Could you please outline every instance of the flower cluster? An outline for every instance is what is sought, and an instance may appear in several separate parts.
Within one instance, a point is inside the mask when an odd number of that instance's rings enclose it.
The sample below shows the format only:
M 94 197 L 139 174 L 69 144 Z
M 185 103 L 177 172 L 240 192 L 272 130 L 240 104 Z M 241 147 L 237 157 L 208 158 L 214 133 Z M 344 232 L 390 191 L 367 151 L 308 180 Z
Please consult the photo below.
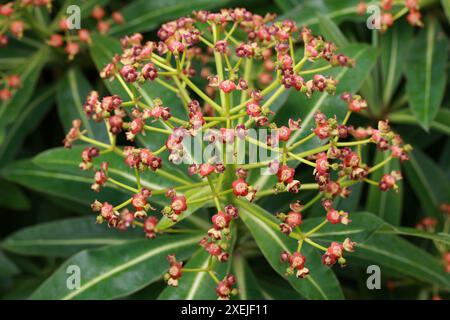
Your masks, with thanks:
M 6 30 L 15 38 L 21 39 L 25 31 L 29 28 L 35 28 L 34 24 L 24 22 L 27 21 L 30 7 L 47 7 L 49 13 L 52 9 L 52 0 L 21 0 L 8 2 L 4 4 L 0 4 L 0 15 L 2 28 L 0 31 L 0 47 L 7 46 L 9 41 L 8 36 L 1 30 Z M 72 60 L 80 51 L 80 44 L 91 44 L 91 33 L 88 29 L 71 28 L 73 21 L 66 17 L 62 17 L 58 22 L 59 31 L 55 33 L 51 33 L 46 41 L 47 45 L 57 48 L 63 48 L 69 59 Z M 125 20 L 119 11 L 112 12 L 109 18 L 107 18 L 105 9 L 97 4 L 92 10 L 90 17 L 97 22 L 97 28 L 100 33 L 106 33 L 110 30 L 111 23 L 124 24 Z M 76 30 L 76 34 L 71 32 L 72 29 Z M 42 32 L 42 30 L 37 31 Z
M 344 252 L 353 252 L 355 244 L 348 238 L 342 243 L 332 242 L 328 248 L 316 243 L 311 236 L 326 225 L 351 223 L 348 213 L 338 208 L 335 198 L 348 197 L 354 184 L 364 182 L 378 186 L 383 191 L 397 188 L 396 181 L 402 176 L 395 171 L 384 175 L 379 182 L 368 178 L 371 173 L 381 168 L 393 159 L 407 160 L 411 146 L 403 144 L 401 138 L 392 131 L 387 121 L 379 121 L 377 128 L 355 128 L 347 123 L 351 115 L 367 109 L 367 102 L 359 95 L 344 92 L 341 97 L 346 104 L 346 115 L 344 119 L 318 111 L 314 114 L 312 130 L 301 139 L 297 139 L 302 122 L 294 116 L 285 123 L 276 123 L 271 107 L 284 91 L 292 89 L 307 97 L 324 93 L 335 94 L 339 83 L 325 72 L 331 68 L 353 68 L 357 62 L 341 53 L 335 45 L 305 27 L 299 29 L 292 20 L 275 21 L 273 15 L 261 16 L 240 8 L 222 10 L 216 13 L 203 11 L 194 12 L 192 16 L 165 23 L 157 32 L 160 41 L 146 41 L 140 33 L 121 38 L 122 51 L 113 56 L 99 74 L 104 80 L 117 82 L 123 89 L 123 95 L 114 94 L 101 97 L 97 91 L 90 92 L 82 108 L 89 119 L 106 124 L 110 144 L 88 137 L 80 121 L 75 120 L 63 143 L 68 148 L 79 142 L 93 145 L 84 149 L 80 169 L 94 171 L 93 190 L 98 192 L 104 186 L 112 185 L 132 194 L 129 199 L 115 206 L 105 202 L 95 201 L 91 208 L 98 213 L 97 221 L 122 230 L 141 226 L 147 239 L 178 231 L 177 223 L 193 213 L 198 205 L 214 204 L 215 208 L 211 218 L 212 226 L 198 244 L 209 254 L 208 267 L 187 269 L 172 255 L 168 256 L 169 270 L 165 277 L 169 285 L 176 286 L 183 272 L 207 272 L 216 283 L 218 299 L 227 299 L 236 293 L 234 276 L 229 274 L 219 280 L 215 267 L 217 262 L 227 262 L 235 244 L 236 228 L 240 223 L 238 201 L 254 202 L 263 197 L 286 193 L 296 194 L 304 189 L 317 191 L 317 196 L 306 203 L 292 202 L 287 213 L 277 213 L 278 222 L 264 220 L 272 229 L 298 241 L 298 251 L 281 253 L 281 260 L 289 264 L 287 274 L 303 278 L 310 272 L 305 266 L 306 257 L 301 250 L 303 245 L 310 245 L 324 252 L 322 261 L 326 266 L 345 265 Z M 209 130 L 201 139 L 206 148 L 218 145 L 224 148 L 237 142 L 255 145 L 280 154 L 279 159 L 241 164 L 236 150 L 230 154 L 214 154 L 200 162 L 192 161 L 178 168 L 201 182 L 190 182 L 166 169 L 190 157 L 186 146 L 190 138 L 199 137 L 202 130 Z M 308 231 L 302 231 L 302 213 L 319 200 L 326 212 L 323 222 Z M 182 102 L 181 110 L 175 110 L 175 104 L 143 94 L 143 85 L 152 82 Z M 361 147 L 371 145 L 390 154 L 381 162 L 370 167 L 361 157 Z M 118 155 L 134 174 L 117 174 L 119 169 L 102 160 L 104 154 Z M 169 183 L 168 187 L 143 188 L 141 177 L 163 176 Z M 273 175 L 273 186 L 261 190 L 254 178 L 262 168 Z M 163 138 L 161 145 L 144 146 L 132 143 L 146 135 Z M 254 127 L 265 128 L 275 133 L 259 140 L 252 138 L 248 131 Z M 299 163 L 311 172 L 311 181 L 301 180 L 296 169 Z M 314 147 L 304 148 L 312 138 L 321 142 Z M 135 185 L 128 185 L 123 181 L 135 176 Z M 257 67 L 264 71 L 259 77 L 253 76 Z M 304 55 L 299 59 L 295 52 L 299 47 Z M 149 215 L 150 210 L 162 214 Z M 340 141 L 351 138 L 355 141 Z
M 393 15 L 394 0 L 380 0 L 379 5 L 382 10 L 380 20 L 381 30 L 385 31 L 385 30 L 393 25 L 395 20 L 402 16 L 403 14 L 407 13 L 406 19 L 411 26 L 417 26 L 422 27 L 423 23 L 421 19 L 422 18 L 421 14 L 419 10 L 419 0 L 404 0 L 404 7 L 397 13 Z M 358 5 L 357 10 L 358 14 L 362 15 L 366 14 L 367 4 L 362 0 Z
M 11 75 L 4 76 L 0 81 L 0 86 L 4 88 L 0 88 L 0 101 L 2 102 L 7 101 L 11 99 L 14 93 L 21 85 L 21 79 L 19 75 L 15 74 L 11 74 Z
M 47 44 L 52 47 L 59 48 L 64 47 L 64 51 L 68 56 L 69 60 L 71 60 L 80 52 L 80 44 L 91 44 L 92 40 L 88 29 L 78 29 L 76 36 L 70 34 L 71 28 L 69 19 L 64 17 L 58 22 L 59 33 L 53 33 L 47 41 Z M 112 21 L 117 24 L 121 24 L 125 23 L 124 19 L 120 12 L 116 11 L 112 12 L 110 20 L 105 18 L 106 13 L 104 8 L 98 5 L 96 5 L 92 10 L 91 17 L 97 21 L 97 28 L 99 32 L 103 34 L 108 32 Z
M 13 1 L 2 4 L 0 4 L 0 20 L 2 23 L 2 28 L 0 31 L 0 47 L 8 46 L 9 39 L 5 31 L 9 31 L 12 36 L 16 38 L 21 39 L 27 26 L 22 17 L 22 12 L 30 7 L 46 7 L 50 10 L 52 4 L 52 0 L 23 0 L 19 1 Z

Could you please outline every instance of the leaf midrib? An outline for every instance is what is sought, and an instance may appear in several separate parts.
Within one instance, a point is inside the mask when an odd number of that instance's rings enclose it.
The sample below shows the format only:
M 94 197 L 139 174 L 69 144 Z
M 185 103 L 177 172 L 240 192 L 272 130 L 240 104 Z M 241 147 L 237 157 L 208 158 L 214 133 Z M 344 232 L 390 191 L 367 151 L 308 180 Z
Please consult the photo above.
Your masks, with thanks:
M 258 219 L 254 216 L 251 214 L 246 215 L 264 229 L 266 230 L 266 233 L 272 237 L 276 243 L 278 243 L 280 247 L 284 250 L 289 252 L 290 250 L 289 249 L 284 243 L 274 232 L 269 226 L 262 221 Z M 329 300 L 329 297 L 324 293 L 322 289 L 313 278 L 312 275 L 308 275 L 305 279 L 312 283 L 312 284 L 317 290 L 324 299 Z M 250 214 L 251 212 L 250 208 L 245 208 L 245 210 L 249 211 Z
M 170 249 L 189 244 L 199 241 L 197 236 L 185 240 L 171 243 L 155 248 L 142 255 L 139 256 L 113 268 L 107 272 L 95 277 L 81 286 L 77 289 L 64 296 L 61 300 L 68 300 L 72 299 L 78 295 L 104 280 L 109 278 L 116 274 L 125 270 L 152 257 L 153 256 Z

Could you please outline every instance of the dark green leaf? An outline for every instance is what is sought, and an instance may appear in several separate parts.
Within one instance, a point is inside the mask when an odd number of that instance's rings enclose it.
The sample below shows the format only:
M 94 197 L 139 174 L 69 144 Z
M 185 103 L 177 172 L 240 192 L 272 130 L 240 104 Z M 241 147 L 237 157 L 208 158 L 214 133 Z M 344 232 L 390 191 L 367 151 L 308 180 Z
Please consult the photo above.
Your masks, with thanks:
M 78 68 L 71 68 L 66 74 L 59 86 L 57 97 L 59 116 L 66 132 L 72 127 L 72 121 L 75 119 L 81 119 L 83 124 L 83 129 L 87 130 L 87 135 L 92 138 L 107 142 L 108 138 L 105 123 L 97 123 L 87 117 L 83 110 L 83 105 L 87 95 L 92 89 L 88 81 Z
M 9 125 L 11 125 L 29 105 L 27 103 L 31 97 L 41 71 L 48 57 L 48 47 L 42 47 L 24 64 L 19 66 L 13 73 L 15 74 L 19 74 L 21 78 L 21 87 L 16 91 L 11 99 L 0 104 L 0 135 L 3 139 L 0 142 L 2 145 Z
M 92 174 L 88 175 L 82 172 L 74 173 L 61 172 L 44 169 L 29 160 L 21 160 L 7 166 L 2 170 L 2 176 L 6 179 L 36 191 L 82 204 L 86 205 L 86 212 L 90 212 L 89 205 L 99 196 L 89 188 L 93 182 Z M 113 201 L 112 203 L 124 201 L 127 199 L 126 194 L 130 194 L 129 192 L 125 193 L 120 189 L 114 185 L 105 187 L 102 191 L 102 199 L 106 201 Z
M 164 300 L 208 300 L 218 298 L 215 292 L 216 284 L 207 272 L 185 272 L 179 282 L 179 287 L 166 287 L 157 299 Z M 186 264 L 186 268 L 207 268 L 210 256 L 202 247 Z M 215 270 L 220 281 L 226 274 L 230 262 L 224 263 L 216 264 Z
M 355 252 L 351 255 L 367 260 L 371 262 L 395 271 L 400 275 L 407 276 L 429 283 L 438 285 L 446 288 L 450 288 L 450 275 L 444 272 L 444 268 L 439 261 L 429 254 L 397 236 L 384 234 L 375 235 L 365 242 L 358 245 Z
M 241 218 L 249 229 L 265 257 L 274 270 L 283 277 L 287 266 L 279 260 L 281 252 L 285 250 L 291 252 L 295 251 L 297 242 L 269 226 L 266 221 L 278 224 L 274 216 L 256 205 L 240 200 L 236 203 L 239 205 Z M 331 269 L 322 265 L 318 252 L 310 246 L 305 244 L 302 253 L 306 256 L 307 260 L 306 266 L 310 269 L 310 274 L 304 279 L 298 279 L 294 276 L 284 278 L 302 295 L 308 299 L 342 299 L 343 295 L 339 283 Z
M 165 236 L 150 240 L 146 239 L 131 241 L 124 244 L 115 245 L 102 248 L 82 251 L 68 260 L 32 294 L 31 299 L 59 299 L 63 300 L 76 299 L 113 299 L 128 295 L 146 286 L 160 278 L 168 268 L 168 264 L 166 258 L 168 254 L 176 254 L 177 258 L 181 260 L 185 259 L 194 251 L 200 238 L 197 234 L 188 236 Z M 74 265 L 80 268 L 81 281 L 79 289 L 70 290 L 66 285 L 68 278 L 71 274 L 66 272 L 68 267 Z
M 400 225 L 403 199 L 403 184 L 400 179 L 397 183 L 399 190 L 393 190 L 381 191 L 378 187 L 370 185 L 366 207 L 367 211 L 371 212 L 377 215 L 382 219 L 393 225 Z M 371 179 L 377 182 L 381 180 L 382 176 L 391 172 L 400 170 L 400 165 L 398 159 L 393 159 L 382 168 L 376 171 L 370 176 Z M 389 155 L 385 152 L 377 151 L 374 161 L 375 164 L 385 160 Z
M 193 0 L 188 2 L 176 0 L 154 0 L 150 1 L 144 0 L 138 0 L 132 2 L 121 10 L 121 12 L 126 22 L 121 25 L 113 25 L 111 28 L 110 33 L 114 35 L 122 35 L 131 34 L 135 32 L 143 32 L 152 30 L 158 27 L 164 22 L 183 16 L 191 14 L 193 10 L 198 10 L 202 9 L 207 10 L 224 7 L 231 1 L 227 0 L 218 0 L 214 1 L 200 0 Z
M 441 104 L 446 85 L 446 73 L 442 70 L 446 70 L 448 41 L 440 29 L 439 24 L 436 20 L 431 19 L 426 22 L 426 27 L 420 33 L 413 45 L 408 56 L 405 72 L 407 80 L 406 91 L 409 98 L 411 111 L 421 126 L 426 130 L 428 130 L 432 121 L 435 117 Z
M 410 155 L 410 160 L 404 163 L 406 175 L 407 178 L 418 199 L 420 200 L 422 207 L 427 216 L 433 216 L 439 219 L 442 219 L 442 214 L 439 210 L 439 206 L 443 203 L 449 201 L 450 193 L 449 181 L 445 174 L 427 155 L 416 149 Z
M 58 148 L 48 150 L 40 154 L 34 158 L 33 162 L 46 169 L 64 173 L 75 174 L 80 175 L 81 171 L 78 167 L 80 160 L 80 156 L 83 146 L 77 146 L 70 149 Z M 159 196 L 162 196 L 167 188 L 176 186 L 189 184 L 193 181 L 184 175 L 180 170 L 172 166 L 168 166 L 154 172 L 150 170 L 141 173 L 141 182 L 142 186 L 150 189 L 154 192 L 159 191 Z M 105 161 L 109 163 L 108 171 L 111 177 L 117 180 L 132 186 L 136 187 L 136 180 L 134 172 L 125 164 L 123 158 L 112 152 L 100 156 L 94 159 L 94 166 L 98 168 L 101 163 Z M 91 185 L 93 182 L 93 173 L 89 172 L 85 174 L 90 177 Z M 107 183 L 108 186 L 115 187 L 112 183 Z M 165 202 L 159 197 L 159 201 Z
M 443 7 L 448 20 L 450 23 L 450 2 L 446 0 L 441 0 L 442 5 Z
M 327 15 L 317 14 L 318 18 L 322 32 L 326 39 L 333 42 L 339 47 L 343 47 L 348 46 L 349 43 L 345 36 L 339 28 L 337 24 L 328 16 Z
M 430 124 L 430 128 L 445 134 L 450 135 L 450 110 L 446 108 L 441 108 L 438 112 L 436 117 L 432 120 Z M 419 124 L 418 120 L 411 113 L 410 109 L 407 109 L 396 112 L 389 114 L 389 120 L 394 123 L 403 124 Z
M 311 238 L 327 242 L 337 241 L 341 242 L 348 237 L 357 243 L 363 242 L 375 233 L 380 228 L 385 224 L 380 218 L 371 213 L 365 212 L 351 212 L 350 215 L 351 222 L 347 225 L 334 225 L 328 224 L 312 235 Z M 310 230 L 324 220 L 323 216 L 322 218 L 315 218 L 305 219 L 302 225 L 302 230 Z
M 4 241 L 2 245 L 6 250 L 20 254 L 37 256 L 58 257 L 68 257 L 84 249 L 100 246 L 120 244 L 145 235 L 140 228 L 123 232 L 111 229 L 104 225 L 99 225 L 95 223 L 95 214 L 90 217 L 75 218 L 47 223 L 37 225 L 20 230 L 7 237 Z
M 405 58 L 409 52 L 413 33 L 413 29 L 406 21 L 397 21 L 393 27 L 388 29 L 386 33 L 380 34 L 380 44 L 381 52 L 380 56 L 381 66 L 381 74 L 383 86 L 383 104 L 388 105 L 400 81 L 406 60 Z
M 5 255 L 1 249 L 0 251 L 0 276 L 7 277 L 13 276 L 19 273 L 19 271 L 12 261 L 9 260 Z
M 244 300 L 264 300 L 264 295 L 259 285 L 255 275 L 251 269 L 248 263 L 242 255 L 236 254 L 233 257 L 233 273 L 236 277 L 237 281 L 237 285 L 239 293 L 239 299 Z
M 414 228 L 404 227 L 395 227 L 391 225 L 385 224 L 378 231 L 377 229 L 377 234 L 393 234 L 406 236 L 422 238 L 431 240 L 444 243 L 444 244 L 449 245 L 450 243 L 450 235 L 446 233 L 437 233 L 437 234 Z
M 41 93 L 37 94 L 27 106 L 25 110 L 17 115 L 16 119 L 8 126 L 5 134 L 0 145 L 0 166 L 3 166 L 13 159 L 20 150 L 24 141 L 28 134 L 34 130 L 40 123 L 50 109 L 53 104 L 54 96 L 56 87 L 54 86 L 49 88 L 43 89 Z
M 6 208 L 17 210 L 28 210 L 30 207 L 30 202 L 26 195 L 22 190 L 22 189 L 17 186 L 2 179 L 0 179 L 0 189 L 2 190 L 0 194 L 0 206 Z

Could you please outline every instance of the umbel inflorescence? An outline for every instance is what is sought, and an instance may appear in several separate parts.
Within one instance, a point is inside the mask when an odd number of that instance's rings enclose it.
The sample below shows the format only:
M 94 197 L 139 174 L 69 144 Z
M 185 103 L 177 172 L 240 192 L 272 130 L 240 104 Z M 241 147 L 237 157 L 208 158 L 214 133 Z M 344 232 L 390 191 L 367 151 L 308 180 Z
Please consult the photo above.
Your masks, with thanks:
M 311 236 L 327 224 L 351 224 L 350 214 L 334 207 L 333 200 L 338 197 L 348 197 L 351 192 L 350 185 L 361 182 L 377 185 L 383 191 L 397 188 L 396 181 L 402 177 L 397 171 L 385 174 L 380 181 L 369 180 L 368 175 L 381 168 L 393 158 L 407 160 L 410 147 L 403 144 L 401 138 L 390 129 L 387 121 L 380 121 L 377 128 L 355 128 L 347 124 L 351 114 L 366 109 L 367 103 L 361 96 L 344 93 L 341 97 L 346 103 L 348 111 L 341 121 L 317 111 L 314 116 L 315 125 L 308 136 L 293 141 L 293 133 L 300 129 L 301 121 L 294 113 L 287 123 L 275 123 L 271 107 L 285 90 L 293 89 L 300 95 L 334 94 L 339 82 L 321 73 L 332 68 L 352 68 L 357 62 L 338 52 L 334 44 L 314 34 L 306 27 L 299 28 L 292 20 L 276 21 L 274 15 L 259 16 L 244 9 L 236 8 L 213 13 L 200 11 L 162 25 L 158 32 L 159 42 L 145 41 L 140 33 L 121 39 L 122 51 L 101 72 L 101 77 L 121 84 L 128 97 L 116 95 L 101 97 L 95 90 L 89 94 L 84 105 L 84 112 L 97 122 L 106 122 L 110 144 L 87 137 L 80 120 L 75 120 L 63 143 L 69 148 L 77 139 L 92 145 L 82 151 L 81 169 L 95 171 L 92 189 L 97 192 L 108 182 L 131 192 L 129 200 L 118 204 L 95 201 L 91 208 L 98 213 L 97 222 L 122 230 L 140 226 L 148 239 L 176 229 L 159 226 L 162 215 L 178 223 L 191 205 L 213 201 L 217 210 L 211 219 L 212 227 L 199 243 L 210 255 L 209 267 L 188 269 L 172 255 L 168 256 L 169 269 L 164 278 L 170 286 L 177 286 L 184 272 L 207 272 L 217 284 L 217 294 L 220 299 L 227 299 L 236 292 L 234 276 L 230 274 L 219 280 L 214 270 L 217 265 L 230 259 L 234 224 L 239 223 L 239 208 L 236 198 L 249 201 L 284 192 L 297 193 L 303 189 L 318 190 L 318 195 L 305 205 L 293 200 L 289 212 L 278 212 L 279 224 L 269 226 L 299 241 L 296 252 L 280 252 L 281 260 L 286 263 L 286 273 L 301 278 L 308 277 L 307 261 L 301 250 L 304 243 L 323 251 L 323 264 L 330 266 L 336 264 L 345 265 L 344 251 L 354 251 L 355 243 L 347 238 L 343 243 L 333 242 L 326 248 L 312 240 Z M 200 163 L 190 163 L 186 170 L 191 175 L 199 175 L 203 182 L 179 186 L 169 173 L 164 173 L 164 167 L 177 165 L 187 152 L 184 140 L 213 128 L 215 134 L 205 134 L 204 145 L 227 145 L 241 141 L 278 152 L 280 159 L 241 164 L 234 153 L 225 160 L 226 154 L 205 159 Z M 169 105 L 159 99 L 147 103 L 138 90 L 142 84 L 153 80 L 178 97 L 186 111 L 187 118 L 175 118 Z M 111 173 L 107 161 L 95 168 L 93 159 L 109 152 L 117 153 L 136 175 L 136 184 L 132 186 L 122 183 Z M 148 170 L 163 173 L 167 179 L 174 182 L 171 188 L 156 191 L 142 188 L 139 175 Z M 325 218 L 322 223 L 307 231 L 301 230 L 302 212 L 315 202 L 321 200 Z M 250 183 L 249 173 L 263 169 L 272 172 L 277 181 L 272 189 L 260 190 Z M 361 159 L 361 148 L 371 143 L 389 154 L 384 161 L 370 166 Z M 132 145 L 136 135 L 166 136 L 166 143 L 154 149 L 142 148 Z M 295 168 L 299 163 L 309 168 L 315 183 L 303 183 L 296 178 Z M 265 128 L 274 133 L 262 141 L 251 138 L 248 133 L 254 127 Z M 185 190 L 210 187 L 210 195 L 192 200 L 185 195 Z M 152 207 L 152 197 L 157 193 L 167 196 L 167 204 L 159 213 Z M 317 147 L 299 153 L 294 150 L 317 136 L 322 143 Z M 117 137 L 122 134 L 127 146 L 119 147 Z M 354 141 L 339 141 L 350 138 Z

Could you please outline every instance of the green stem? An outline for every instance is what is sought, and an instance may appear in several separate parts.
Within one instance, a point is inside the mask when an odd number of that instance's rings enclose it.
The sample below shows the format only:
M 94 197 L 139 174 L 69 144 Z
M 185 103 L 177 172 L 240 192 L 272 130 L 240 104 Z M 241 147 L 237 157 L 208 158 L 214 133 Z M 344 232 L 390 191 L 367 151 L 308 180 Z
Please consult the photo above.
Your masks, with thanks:
M 109 176 L 107 181 L 112 183 L 135 194 L 139 193 L 139 190 L 122 183 L 110 177 Z
M 304 241 L 312 246 L 317 248 L 323 251 L 327 251 L 328 249 L 326 247 L 322 246 L 315 242 L 307 238 L 305 239 L 304 240 Z
M 312 235 L 318 231 L 328 223 L 328 221 L 326 218 L 325 220 L 315 227 L 309 231 L 305 234 L 305 237 L 308 237 Z

